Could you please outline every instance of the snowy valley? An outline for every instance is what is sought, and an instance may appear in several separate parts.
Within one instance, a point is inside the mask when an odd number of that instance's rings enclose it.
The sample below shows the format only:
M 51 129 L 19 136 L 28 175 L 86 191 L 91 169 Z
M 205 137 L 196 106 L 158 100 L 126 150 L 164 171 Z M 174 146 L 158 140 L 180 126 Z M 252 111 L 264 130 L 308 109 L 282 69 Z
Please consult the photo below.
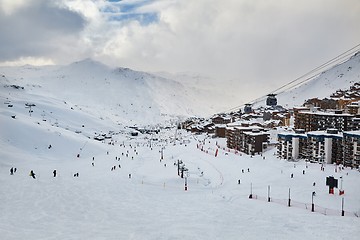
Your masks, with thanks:
M 360 235 L 360 194 L 359 187 L 360 175 L 358 169 L 344 168 L 328 164 L 322 172 L 320 165 L 303 161 L 293 162 L 277 159 L 275 147 L 270 147 L 260 155 L 251 156 L 227 149 L 225 140 L 204 134 L 193 134 L 175 127 L 179 122 L 191 116 L 205 117 L 243 103 L 238 103 L 235 89 L 227 95 L 221 90 L 221 85 L 208 84 L 210 80 L 206 77 L 146 73 L 124 68 L 111 68 L 93 60 L 88 59 L 65 66 L 32 67 L 0 67 L 0 231 L 1 239 L 226 239 L 358 239 Z M 328 97 L 340 88 L 346 89 L 360 80 L 360 53 L 348 61 L 329 70 L 313 80 L 295 89 L 279 94 L 279 104 L 289 107 L 300 105 L 307 99 L 313 97 Z M 329 194 L 325 182 L 327 176 L 341 177 L 345 195 Z M 179 161 L 187 170 L 184 177 L 179 176 Z M 134 132 L 134 127 L 147 129 L 148 133 Z M 271 135 L 275 140 L 277 130 L 272 128 Z M 32 169 L 35 174 L 35 179 L 28 175 Z M 315 212 L 311 211 L 311 202 L 315 203 Z M 340 216 L 344 200 L 344 216 Z M 10 168 L 17 170 L 10 175 Z M 288 206 L 289 194 L 292 202 Z

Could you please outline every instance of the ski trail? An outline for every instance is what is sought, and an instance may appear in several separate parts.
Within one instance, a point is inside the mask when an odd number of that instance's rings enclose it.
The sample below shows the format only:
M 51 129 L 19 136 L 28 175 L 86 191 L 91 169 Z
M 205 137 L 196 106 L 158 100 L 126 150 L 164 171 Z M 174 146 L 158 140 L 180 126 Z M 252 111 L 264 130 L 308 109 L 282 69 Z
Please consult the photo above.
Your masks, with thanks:
M 219 174 L 220 184 L 215 187 L 219 187 L 222 186 L 224 182 L 224 178 L 223 174 L 214 164 L 207 160 L 202 159 L 202 161 L 206 162 L 208 164 L 213 168 L 214 168 L 217 173 Z

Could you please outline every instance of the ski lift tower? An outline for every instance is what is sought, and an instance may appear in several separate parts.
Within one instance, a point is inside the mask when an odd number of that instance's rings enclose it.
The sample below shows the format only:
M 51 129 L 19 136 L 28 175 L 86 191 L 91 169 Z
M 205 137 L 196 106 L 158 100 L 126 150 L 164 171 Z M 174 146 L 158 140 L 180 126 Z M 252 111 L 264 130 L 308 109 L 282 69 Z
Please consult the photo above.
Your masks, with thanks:
M 25 103 L 25 108 L 29 108 L 29 114 L 31 118 L 31 113 L 33 112 L 32 107 L 37 106 L 35 104 Z

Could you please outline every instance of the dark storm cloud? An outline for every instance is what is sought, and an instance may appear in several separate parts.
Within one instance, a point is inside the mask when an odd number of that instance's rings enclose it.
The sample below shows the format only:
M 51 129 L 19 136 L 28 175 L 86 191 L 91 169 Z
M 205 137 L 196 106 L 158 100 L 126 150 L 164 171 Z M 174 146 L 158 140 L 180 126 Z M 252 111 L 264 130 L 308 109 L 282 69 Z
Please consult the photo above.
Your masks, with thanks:
M 25 56 L 45 56 L 57 51 L 55 50 L 61 46 L 58 46 L 59 40 L 69 37 L 75 37 L 84 27 L 86 22 L 84 18 L 77 13 L 73 12 L 68 9 L 55 5 L 53 1 L 39 0 L 29 2 L 29 0 L 25 6 L 21 6 L 9 13 L 0 10 L 0 61 L 9 61 Z

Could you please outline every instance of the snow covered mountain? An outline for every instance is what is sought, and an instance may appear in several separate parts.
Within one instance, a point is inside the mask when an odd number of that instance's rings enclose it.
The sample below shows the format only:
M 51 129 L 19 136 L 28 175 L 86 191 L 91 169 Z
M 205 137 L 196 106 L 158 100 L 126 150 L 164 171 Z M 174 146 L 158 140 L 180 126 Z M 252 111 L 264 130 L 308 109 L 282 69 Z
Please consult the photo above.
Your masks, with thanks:
M 114 121 L 120 122 L 126 124 L 144 124 L 144 118 L 147 124 L 156 123 L 164 119 L 168 119 L 175 116 L 186 116 L 196 114 L 189 101 L 186 90 L 181 84 L 175 81 L 146 73 L 134 71 L 130 69 L 122 68 L 112 69 L 100 63 L 87 59 L 80 62 L 76 62 L 67 66 L 35 67 L 29 66 L 25 66 L 18 68 L 0 68 L 0 71 L 6 80 L 4 84 L 9 84 L 18 85 L 24 87 L 24 94 L 33 94 L 45 97 L 50 97 L 75 104 L 91 112 L 91 109 L 99 109 L 103 111 L 96 113 L 100 117 L 103 112 L 112 112 L 111 116 Z
M 225 93 L 216 88 L 216 82 L 206 78 L 188 74 L 175 77 L 138 72 L 123 68 L 113 69 L 89 59 L 64 66 L 0 68 L 0 234 L 3 239 L 15 240 L 22 239 L 184 239 L 339 239 L 357 239 L 359 235 L 360 194 L 358 190 L 359 170 L 347 168 L 341 170 L 333 165 L 327 165 L 322 172 L 318 164 L 309 164 L 302 161 L 296 163 L 279 160 L 275 155 L 276 148 L 269 148 L 265 153 L 253 157 L 237 154 L 227 149 L 225 139 L 211 139 L 204 135 L 194 135 L 172 128 L 162 128 L 159 134 L 141 134 L 132 137 L 133 129 L 128 126 L 139 125 L 152 129 L 158 127 L 157 123 L 170 125 L 175 116 L 209 113 L 226 102 L 216 103 Z M 331 175 L 342 180 L 345 193 L 345 217 L 340 216 L 342 196 L 328 194 L 325 178 Z M 186 177 L 188 190 L 184 191 L 185 179 L 178 177 L 176 164 L 178 160 L 183 162 L 188 170 Z M 310 211 L 312 196 L 316 204 L 314 213 Z M 292 207 L 287 206 L 290 187 Z M 28 175 L 31 170 L 37 175 L 35 179 Z M 219 153 L 215 158 L 215 150 L 220 144 Z M 267 202 L 267 194 L 271 194 L 271 203 Z M 250 190 L 255 199 L 249 199 Z M 53 177 L 53 171 L 57 169 L 57 176 Z M 95 136 L 101 136 L 100 141 L 96 140 Z
M 219 80 L 192 73 L 171 74 L 167 73 L 149 73 L 136 71 L 126 68 L 112 68 L 91 59 L 86 59 L 66 66 L 52 66 L 36 67 L 27 65 L 20 67 L 0 67 L 1 85 L 15 85 L 24 87 L 23 95 L 29 94 L 53 98 L 59 101 L 65 101 L 82 108 L 82 110 L 100 117 L 106 113 L 107 117 L 115 122 L 128 125 L 135 124 L 154 124 L 172 119 L 183 118 L 196 115 L 206 117 L 218 112 L 226 111 L 236 106 L 240 106 L 251 101 L 262 87 L 252 87 L 250 82 L 245 89 L 238 80 Z M 317 77 L 298 86 L 281 92 L 277 96 L 279 104 L 285 107 L 301 106 L 307 99 L 316 97 L 321 98 L 328 97 L 339 89 L 345 89 L 360 81 L 360 53 L 353 56 L 347 61 L 332 68 L 322 73 Z M 260 98 L 260 105 L 264 104 L 265 97 Z M 253 92 L 248 89 L 255 89 Z M 92 112 L 95 108 L 97 112 Z
M 224 91 L 214 79 L 191 75 L 177 74 L 179 75 L 149 73 L 136 71 L 126 68 L 112 68 L 91 59 L 87 59 L 65 66 L 50 66 L 36 67 L 27 65 L 20 67 L 0 67 L 1 85 L 16 85 L 24 88 L 23 96 L 30 94 L 45 97 L 49 97 L 81 107 L 83 111 L 92 112 L 92 110 L 97 109 L 93 114 L 100 116 L 105 114 L 114 121 L 122 124 L 131 125 L 136 124 L 140 125 L 149 124 L 154 124 L 172 119 L 182 118 L 192 116 L 206 116 L 225 108 L 230 101 L 234 101 L 235 96 Z M 2 87 L 1 91 L 7 91 Z
M 323 72 L 317 77 L 293 89 L 287 90 L 277 95 L 279 105 L 286 107 L 301 106 L 307 99 L 316 98 L 322 99 L 324 98 L 328 98 L 339 89 L 343 90 L 348 89 L 355 83 L 360 83 L 360 52 L 358 52 L 348 60 L 331 68 L 328 70 Z

